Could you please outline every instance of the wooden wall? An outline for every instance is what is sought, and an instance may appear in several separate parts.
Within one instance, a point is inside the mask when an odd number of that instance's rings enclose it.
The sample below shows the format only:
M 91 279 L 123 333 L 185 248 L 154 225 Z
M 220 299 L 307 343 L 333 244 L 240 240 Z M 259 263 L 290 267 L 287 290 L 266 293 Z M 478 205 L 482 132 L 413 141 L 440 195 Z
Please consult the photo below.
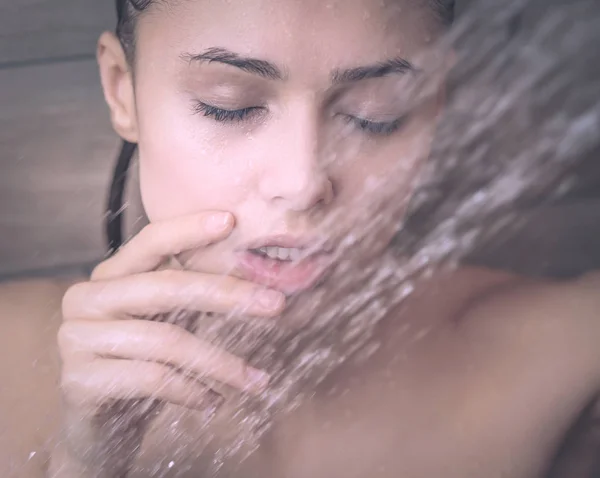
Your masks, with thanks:
M 43 61 L 73 57 L 85 56 L 89 57 L 93 55 L 96 40 L 99 32 L 106 28 L 114 28 L 114 1 L 108 0 L 0 0 L 0 65 L 33 61 Z
M 110 126 L 107 109 L 102 98 L 94 55 L 96 39 L 102 30 L 113 28 L 113 0 L 0 0 L 0 278 L 29 272 L 40 273 L 91 263 L 102 257 L 104 248 L 101 228 L 106 191 L 118 141 Z

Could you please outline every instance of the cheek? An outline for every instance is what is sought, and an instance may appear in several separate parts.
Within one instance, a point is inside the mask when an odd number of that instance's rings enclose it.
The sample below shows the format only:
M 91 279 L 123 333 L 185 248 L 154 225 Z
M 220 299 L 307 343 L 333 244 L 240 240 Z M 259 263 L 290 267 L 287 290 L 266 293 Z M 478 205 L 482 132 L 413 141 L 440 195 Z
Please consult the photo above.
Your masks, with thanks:
M 352 203 L 366 208 L 371 203 L 377 204 L 384 198 L 391 196 L 397 201 L 403 201 L 412 194 L 416 180 L 424 165 L 430 153 L 434 127 L 431 124 L 431 118 L 415 117 L 406 127 L 404 131 L 390 138 L 375 140 L 365 141 L 360 149 L 360 154 L 348 155 L 351 159 L 341 162 L 336 168 L 337 182 L 340 186 L 340 193 L 345 204 Z
M 139 127 L 140 185 L 144 206 L 151 221 L 161 220 L 208 210 L 225 210 L 234 212 L 244 196 L 253 173 L 243 161 L 239 161 L 241 145 L 228 140 L 226 133 L 218 130 L 180 104 L 181 100 L 166 98 L 155 103 L 160 105 L 160 111 L 150 105 L 140 105 L 139 114 L 141 121 Z

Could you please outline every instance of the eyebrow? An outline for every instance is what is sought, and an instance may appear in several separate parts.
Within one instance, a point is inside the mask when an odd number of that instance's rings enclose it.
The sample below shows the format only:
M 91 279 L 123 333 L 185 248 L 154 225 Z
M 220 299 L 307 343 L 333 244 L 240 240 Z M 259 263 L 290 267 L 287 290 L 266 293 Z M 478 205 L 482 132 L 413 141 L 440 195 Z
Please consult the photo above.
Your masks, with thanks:
M 206 63 L 221 63 L 235 67 L 252 74 L 258 75 L 265 78 L 275 80 L 283 80 L 283 75 L 280 69 L 272 63 L 267 61 L 253 58 L 245 57 L 223 48 L 211 48 L 199 54 L 186 53 L 181 56 L 183 60 L 189 63 L 197 62 Z
M 372 65 L 353 68 L 341 71 L 335 71 L 332 80 L 334 84 L 355 82 L 367 79 L 378 78 L 394 74 L 418 73 L 418 69 L 408 60 L 399 57 Z
M 214 47 L 199 53 L 185 53 L 181 55 L 181 59 L 191 64 L 195 62 L 206 63 L 221 63 L 235 67 L 249 73 L 273 80 L 283 80 L 284 76 L 281 70 L 274 64 L 268 61 L 249 57 L 245 57 L 224 48 Z M 334 71 L 331 80 L 335 84 L 355 82 L 367 79 L 378 78 L 394 74 L 418 73 L 418 69 L 408 60 L 399 57 L 372 65 Z

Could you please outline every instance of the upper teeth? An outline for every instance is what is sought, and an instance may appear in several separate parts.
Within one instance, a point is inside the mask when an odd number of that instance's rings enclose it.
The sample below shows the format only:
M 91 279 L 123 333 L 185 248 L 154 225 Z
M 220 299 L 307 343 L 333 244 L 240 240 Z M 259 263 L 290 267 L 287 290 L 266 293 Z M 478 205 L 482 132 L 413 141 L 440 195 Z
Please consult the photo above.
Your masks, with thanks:
M 265 247 L 257 250 L 261 253 L 269 257 L 270 258 L 285 261 L 298 261 L 301 257 L 302 253 L 301 249 L 294 248 L 272 247 Z

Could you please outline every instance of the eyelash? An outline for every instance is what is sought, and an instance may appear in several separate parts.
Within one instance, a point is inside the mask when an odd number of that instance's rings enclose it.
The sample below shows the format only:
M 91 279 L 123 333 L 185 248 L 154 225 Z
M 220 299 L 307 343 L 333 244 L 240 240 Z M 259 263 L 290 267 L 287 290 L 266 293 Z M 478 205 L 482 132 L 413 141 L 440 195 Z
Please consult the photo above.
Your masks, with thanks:
M 388 136 L 398 131 L 403 125 L 406 118 L 402 117 L 390 122 L 376 122 L 348 115 L 342 115 L 345 121 L 359 128 L 360 130 L 372 135 L 381 136 Z
M 194 113 L 203 115 L 203 116 L 211 118 L 216 121 L 221 123 L 232 122 L 238 122 L 246 120 L 252 115 L 260 112 L 265 108 L 259 107 L 249 107 L 237 110 L 227 110 L 219 108 L 200 102 L 195 102 L 193 107 Z
M 263 107 L 249 107 L 237 110 L 227 110 L 219 108 L 200 102 L 194 102 L 194 113 L 203 115 L 221 123 L 234 122 L 240 122 L 245 120 L 264 109 Z M 390 122 L 376 122 L 348 115 L 342 115 L 345 121 L 355 126 L 360 130 L 368 134 L 379 136 L 388 136 L 394 133 L 400 129 L 406 119 L 402 117 Z

